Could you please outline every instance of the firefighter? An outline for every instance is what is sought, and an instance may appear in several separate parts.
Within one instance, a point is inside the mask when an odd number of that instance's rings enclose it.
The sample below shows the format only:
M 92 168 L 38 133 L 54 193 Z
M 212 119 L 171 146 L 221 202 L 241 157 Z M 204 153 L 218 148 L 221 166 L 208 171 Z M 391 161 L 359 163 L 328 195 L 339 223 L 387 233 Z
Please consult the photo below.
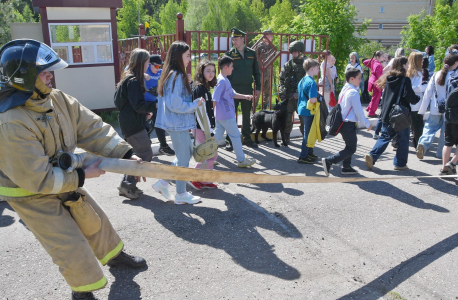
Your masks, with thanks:
M 56 165 L 56 160 L 62 152 L 72 154 L 77 146 L 87 151 L 103 157 L 131 159 L 142 162 L 132 151 L 132 147 L 119 137 L 112 127 L 105 123 L 95 114 L 82 105 L 74 98 L 57 89 L 51 88 L 52 71 L 65 68 L 67 64 L 48 46 L 35 40 L 24 39 L 7 42 L 0 50 L 0 141 L 0 199 L 8 202 L 36 237 L 51 257 L 72 290 L 72 299 L 96 299 L 92 292 L 105 286 L 107 281 L 99 264 L 113 266 L 118 265 L 139 268 L 146 266 L 146 261 L 142 258 L 126 254 L 123 250 L 124 244 L 112 226 L 103 210 L 84 187 L 85 179 L 98 177 L 106 172 L 98 168 L 100 160 L 85 168 L 68 169 L 64 170 Z M 83 210 L 84 214 L 78 216 L 78 210 Z

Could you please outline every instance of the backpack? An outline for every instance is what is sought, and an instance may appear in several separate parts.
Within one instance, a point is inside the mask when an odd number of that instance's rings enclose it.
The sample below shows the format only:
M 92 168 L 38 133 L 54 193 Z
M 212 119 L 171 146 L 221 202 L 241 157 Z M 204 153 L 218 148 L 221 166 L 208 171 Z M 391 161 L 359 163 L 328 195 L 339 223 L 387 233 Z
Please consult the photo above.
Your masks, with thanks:
M 326 120 L 326 130 L 330 136 L 336 136 L 339 132 L 344 122 L 344 120 L 342 117 L 342 111 L 340 103 L 345 95 L 352 88 L 348 88 L 342 95 L 342 96 L 337 104 L 332 110 L 329 114 Z M 353 107 L 352 107 L 345 118 L 349 116 L 348 115 L 351 111 Z
M 446 88 L 446 98 L 445 117 L 447 122 L 453 124 L 458 124 L 458 70 L 455 70 L 450 76 L 449 80 L 447 81 Z

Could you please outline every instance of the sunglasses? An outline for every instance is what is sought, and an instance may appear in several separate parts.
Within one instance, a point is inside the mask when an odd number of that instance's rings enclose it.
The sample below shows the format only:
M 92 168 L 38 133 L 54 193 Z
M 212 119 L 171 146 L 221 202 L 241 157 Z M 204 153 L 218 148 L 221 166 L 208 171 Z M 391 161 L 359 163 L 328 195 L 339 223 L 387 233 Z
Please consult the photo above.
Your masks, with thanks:
M 158 65 L 154 64 L 153 67 L 157 69 L 161 69 L 162 67 L 162 65 Z

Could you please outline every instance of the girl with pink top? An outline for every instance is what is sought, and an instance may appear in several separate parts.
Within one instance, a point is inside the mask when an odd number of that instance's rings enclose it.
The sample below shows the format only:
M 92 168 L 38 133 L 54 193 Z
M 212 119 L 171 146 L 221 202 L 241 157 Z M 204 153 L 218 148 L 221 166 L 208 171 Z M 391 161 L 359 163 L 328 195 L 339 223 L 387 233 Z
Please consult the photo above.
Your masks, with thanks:
M 369 105 L 366 110 L 368 111 L 368 117 L 377 117 L 376 113 L 379 103 L 381 97 L 382 91 L 375 83 L 383 74 L 383 67 L 381 63 L 383 60 L 385 52 L 381 51 L 376 51 L 373 56 L 371 60 L 367 60 L 362 63 L 371 70 L 371 74 L 368 83 L 368 92 L 372 92 L 372 96 L 371 101 Z

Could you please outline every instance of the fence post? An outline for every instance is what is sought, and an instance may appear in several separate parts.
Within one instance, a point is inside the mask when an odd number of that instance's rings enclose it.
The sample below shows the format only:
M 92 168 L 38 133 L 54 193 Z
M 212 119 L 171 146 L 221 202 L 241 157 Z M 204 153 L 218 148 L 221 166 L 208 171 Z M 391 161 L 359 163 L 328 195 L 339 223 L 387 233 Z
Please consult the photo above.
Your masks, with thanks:
M 176 40 L 179 41 L 185 41 L 184 22 L 182 13 L 179 13 L 175 16 L 177 16 L 176 25 Z
M 143 24 L 139 24 L 139 37 L 140 45 L 139 45 L 141 49 L 146 49 L 146 39 L 144 38 L 146 34 L 146 32 L 145 28 Z

